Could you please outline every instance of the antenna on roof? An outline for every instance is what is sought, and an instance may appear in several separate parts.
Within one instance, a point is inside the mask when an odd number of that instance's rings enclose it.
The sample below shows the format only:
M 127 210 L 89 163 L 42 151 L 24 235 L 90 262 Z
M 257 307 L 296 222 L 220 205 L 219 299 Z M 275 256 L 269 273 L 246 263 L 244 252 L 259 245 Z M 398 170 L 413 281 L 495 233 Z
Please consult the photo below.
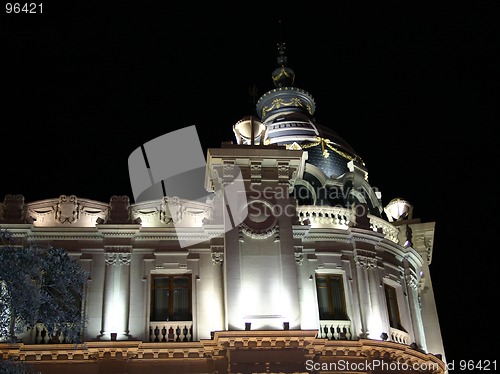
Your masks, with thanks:
M 252 114 L 256 115 L 256 106 L 258 94 L 258 90 L 256 85 L 254 82 L 253 84 L 250 88 L 249 86 L 249 102 L 251 106 L 252 110 Z
M 278 19 L 279 27 L 279 42 L 281 43 L 283 42 L 282 29 L 282 22 L 281 18 Z
M 287 58 L 285 54 L 285 50 L 286 50 L 285 44 L 283 40 L 282 29 L 282 22 L 281 18 L 278 19 L 279 27 L 279 42 L 277 43 L 279 54 L 279 55 L 277 59 L 278 64 L 282 66 L 285 66 L 287 62 Z

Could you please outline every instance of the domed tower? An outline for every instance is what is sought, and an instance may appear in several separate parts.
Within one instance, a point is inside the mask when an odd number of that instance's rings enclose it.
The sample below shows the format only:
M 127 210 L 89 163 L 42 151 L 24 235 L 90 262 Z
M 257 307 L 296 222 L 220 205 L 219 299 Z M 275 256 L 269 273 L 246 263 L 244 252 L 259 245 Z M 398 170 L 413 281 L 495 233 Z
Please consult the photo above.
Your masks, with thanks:
M 303 178 L 297 182 L 291 192 L 295 197 L 299 205 L 315 205 L 349 207 L 355 202 L 364 204 L 368 207 L 370 214 L 380 216 L 383 211 L 379 193 L 368 184 L 368 172 L 362 159 L 359 155 L 345 140 L 329 127 L 317 123 L 314 117 L 316 106 L 313 96 L 304 90 L 294 86 L 295 78 L 295 72 L 287 66 L 287 60 L 284 43 L 279 43 L 278 48 L 279 54 L 277 60 L 279 66 L 272 72 L 272 78 L 275 88 L 262 95 L 256 105 L 257 113 L 266 130 L 262 142 L 267 145 L 279 145 L 284 146 L 288 149 L 299 149 L 307 151 L 308 157 Z
M 233 126 L 237 144 L 228 144 L 220 149 L 209 149 L 207 165 L 212 183 L 231 185 L 233 170 L 238 166 L 247 190 L 238 192 L 237 198 L 224 197 L 226 205 L 234 201 L 246 201 L 248 216 L 238 227 L 228 226 L 224 236 L 224 272 L 227 312 L 227 330 L 249 329 L 275 331 L 282 324 L 291 330 L 304 332 L 318 329 L 318 338 L 328 340 L 312 369 L 331 371 L 339 357 L 326 352 L 345 352 L 344 341 L 358 341 L 368 349 L 362 353 L 374 359 L 386 360 L 386 368 L 373 368 L 372 372 L 387 372 L 393 370 L 403 373 L 418 369 L 424 372 L 446 372 L 444 353 L 429 269 L 432 256 L 434 222 L 422 223 L 413 217 L 413 206 L 403 198 L 394 198 L 383 208 L 380 193 L 369 184 L 367 168 L 362 158 L 347 141 L 328 126 L 319 124 L 314 117 L 316 105 L 311 94 L 295 86 L 295 73 L 287 64 L 284 44 L 279 44 L 278 67 L 271 73 L 275 88 L 263 94 L 256 103 L 257 116 L 245 116 Z M 398 371 L 399 360 L 407 353 L 413 362 Z

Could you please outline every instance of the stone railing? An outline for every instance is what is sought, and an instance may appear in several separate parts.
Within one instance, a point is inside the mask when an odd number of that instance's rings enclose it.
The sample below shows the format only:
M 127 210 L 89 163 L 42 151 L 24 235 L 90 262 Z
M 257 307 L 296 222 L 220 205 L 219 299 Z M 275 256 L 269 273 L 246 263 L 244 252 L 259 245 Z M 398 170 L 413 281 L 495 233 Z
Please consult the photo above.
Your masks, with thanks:
M 50 334 L 48 330 L 43 323 L 37 323 L 33 328 L 29 328 L 18 336 L 20 340 L 27 344 L 59 344 L 72 343 L 73 339 L 69 336 L 67 334 L 64 328 L 59 331 L 55 331 L 54 333 Z
M 347 229 L 350 225 L 355 223 L 355 218 L 354 211 L 352 210 L 340 207 L 324 206 L 314 206 L 311 205 L 307 206 L 297 206 L 296 211 L 300 223 L 304 225 L 310 225 L 313 227 L 332 227 L 344 229 Z
M 394 328 L 390 327 L 390 340 L 401 344 L 410 345 L 410 336 L 407 332 Z
M 330 340 L 351 340 L 353 336 L 351 330 L 351 321 L 347 320 L 321 320 L 319 323 L 319 332 L 318 337 Z
M 302 205 L 304 206 L 297 206 L 296 211 L 298 219 L 301 225 L 309 225 L 313 228 L 332 228 L 347 229 L 356 224 L 356 216 L 354 210 L 340 207 L 328 206 Z M 385 238 L 397 243 L 399 242 L 398 237 L 399 233 L 398 229 L 388 222 L 378 217 L 368 214 L 371 229 L 376 232 L 381 232 Z
M 192 321 L 155 321 L 149 323 L 149 342 L 184 342 L 193 341 L 193 325 Z
M 372 215 L 368 215 L 370 222 L 370 226 L 373 231 L 379 232 L 381 231 L 384 235 L 384 237 L 396 243 L 399 243 L 398 234 L 399 236 L 399 230 L 391 224 L 380 218 Z

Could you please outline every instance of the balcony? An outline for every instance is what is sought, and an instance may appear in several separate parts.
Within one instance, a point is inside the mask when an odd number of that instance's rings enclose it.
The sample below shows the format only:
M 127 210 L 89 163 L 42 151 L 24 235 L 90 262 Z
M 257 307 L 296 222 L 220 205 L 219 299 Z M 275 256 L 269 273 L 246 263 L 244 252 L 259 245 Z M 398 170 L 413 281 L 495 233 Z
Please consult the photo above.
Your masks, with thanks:
M 309 225 L 313 228 L 333 228 L 346 230 L 355 224 L 356 220 L 355 210 L 340 207 L 330 206 L 302 205 L 304 206 L 297 206 L 296 211 L 298 219 L 301 225 Z M 399 243 L 398 237 L 399 231 L 397 228 L 388 222 L 378 217 L 368 214 L 368 218 L 370 223 L 370 227 L 373 231 L 382 233 L 386 239 L 393 241 L 395 243 Z
M 321 320 L 319 323 L 319 330 L 318 337 L 321 338 L 331 340 L 352 340 L 353 336 L 351 330 L 351 321 L 347 320 Z
M 407 332 L 394 328 L 390 327 L 390 340 L 394 342 L 406 345 L 410 345 L 411 341 L 410 336 Z
M 62 344 L 73 343 L 73 338 L 67 334 L 67 331 L 64 327 L 57 331 L 51 334 L 43 323 L 36 323 L 33 328 L 29 328 L 23 332 L 18 335 L 19 340 L 26 344 Z
M 192 321 L 155 321 L 149 323 L 149 342 L 193 342 L 193 325 Z

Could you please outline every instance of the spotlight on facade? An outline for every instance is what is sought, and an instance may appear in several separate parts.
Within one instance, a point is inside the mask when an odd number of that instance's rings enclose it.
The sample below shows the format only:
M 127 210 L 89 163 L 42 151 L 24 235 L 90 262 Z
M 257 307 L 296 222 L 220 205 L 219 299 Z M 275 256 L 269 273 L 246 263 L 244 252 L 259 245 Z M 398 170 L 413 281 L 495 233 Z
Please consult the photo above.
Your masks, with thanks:
M 387 341 L 388 339 L 388 334 L 384 332 L 382 332 L 380 336 L 380 337 L 383 341 Z
M 251 329 L 251 322 L 245 322 L 245 331 L 250 331 Z
M 96 219 L 96 224 L 103 224 L 105 222 L 103 218 L 99 217 Z
M 287 330 L 291 329 L 289 327 L 289 322 L 283 322 L 283 330 Z

